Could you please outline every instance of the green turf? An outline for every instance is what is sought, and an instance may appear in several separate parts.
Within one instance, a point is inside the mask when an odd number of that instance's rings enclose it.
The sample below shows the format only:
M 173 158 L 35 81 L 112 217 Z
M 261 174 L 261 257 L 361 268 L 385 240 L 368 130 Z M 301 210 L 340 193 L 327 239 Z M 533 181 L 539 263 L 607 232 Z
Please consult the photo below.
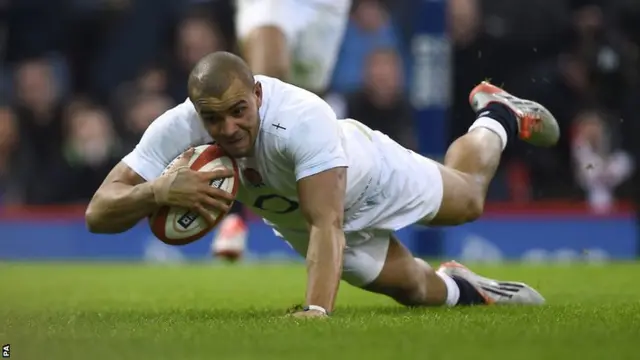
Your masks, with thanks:
M 0 343 L 12 343 L 12 359 L 275 359 L 283 360 L 336 359 L 525 359 L 640 359 L 640 265 L 570 266 L 528 267 L 515 265 L 474 268 L 487 276 L 526 281 L 538 287 L 548 300 L 548 305 L 535 308 L 509 307 L 405 309 L 382 297 L 342 285 L 337 312 L 329 321 L 300 322 L 282 316 L 287 308 L 303 300 L 305 271 L 300 265 L 213 266 L 209 265 L 178 266 L 66 264 L 6 264 L 0 264 Z

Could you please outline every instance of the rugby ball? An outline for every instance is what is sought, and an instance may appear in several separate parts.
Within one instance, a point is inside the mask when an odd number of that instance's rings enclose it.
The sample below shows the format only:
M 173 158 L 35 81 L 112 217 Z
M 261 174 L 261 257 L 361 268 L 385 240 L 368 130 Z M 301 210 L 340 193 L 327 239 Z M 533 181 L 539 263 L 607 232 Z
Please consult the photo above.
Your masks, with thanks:
M 209 224 L 197 211 L 186 208 L 171 206 L 162 206 L 149 217 L 149 223 L 153 234 L 164 243 L 171 245 L 186 245 L 201 238 L 213 229 L 228 213 L 212 209 L 209 211 L 216 220 L 214 224 Z M 217 145 L 203 145 L 195 148 L 189 163 L 191 169 L 197 171 L 212 171 L 222 168 L 233 169 L 234 177 L 213 180 L 210 185 L 230 193 L 235 197 L 237 193 L 239 181 L 239 174 L 236 161 L 225 154 L 221 147 Z M 171 170 L 181 155 L 172 161 L 163 171 L 163 175 Z

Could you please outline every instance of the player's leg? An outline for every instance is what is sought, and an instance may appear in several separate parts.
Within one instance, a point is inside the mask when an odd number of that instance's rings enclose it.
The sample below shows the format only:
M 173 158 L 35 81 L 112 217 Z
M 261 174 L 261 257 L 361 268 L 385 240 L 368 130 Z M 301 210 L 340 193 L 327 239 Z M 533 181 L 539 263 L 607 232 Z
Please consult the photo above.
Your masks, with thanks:
M 452 262 L 444 264 L 437 272 L 424 261 L 416 258 L 393 236 L 384 238 L 376 237 L 346 251 L 343 279 L 368 291 L 385 295 L 404 305 L 411 306 L 442 306 L 505 304 L 523 304 L 536 305 L 544 303 L 544 298 L 535 290 L 522 282 L 500 281 L 481 277 L 459 264 Z
M 343 261 L 342 280 L 352 285 L 369 291 L 386 295 L 407 306 L 416 305 L 430 305 L 435 306 L 450 303 L 454 305 L 458 303 L 484 303 L 483 299 L 476 291 L 465 292 L 460 302 L 459 288 L 455 287 L 449 291 L 446 282 L 432 270 L 427 263 L 419 259 L 415 259 L 408 250 L 387 231 L 363 231 L 345 234 L 347 245 L 344 251 Z M 274 231 L 275 235 L 284 240 L 301 256 L 305 256 L 308 248 L 308 232 L 301 230 L 278 229 Z
M 349 17 L 351 0 L 333 0 L 331 4 L 298 3 L 303 4 L 298 12 L 304 14 L 305 21 L 298 34 L 295 47 L 292 51 L 292 67 L 290 80 L 293 84 L 322 96 L 327 89 L 337 60 Z
M 343 280 L 353 285 L 369 291 L 386 295 L 400 303 L 409 306 L 425 305 L 438 306 L 447 303 L 447 299 L 450 294 L 454 303 L 458 301 L 459 296 L 452 291 L 448 291 L 446 284 L 427 263 L 419 259 L 415 259 L 409 251 L 392 235 L 387 232 L 376 233 L 368 240 L 356 246 L 350 246 L 345 250 L 343 272 Z M 469 298 L 464 298 L 470 303 L 482 303 L 483 299 L 474 291 Z M 348 234 L 349 240 L 361 234 Z
M 544 298 L 532 288 L 523 283 L 498 281 L 480 277 L 459 264 L 451 262 L 446 264 L 437 272 L 424 261 L 416 258 L 388 231 L 362 231 L 345 234 L 347 246 L 344 252 L 342 279 L 352 285 L 368 291 L 388 296 L 400 303 L 409 306 L 442 306 L 498 304 L 540 304 L 544 302 Z M 275 235 L 284 240 L 301 256 L 305 256 L 308 246 L 308 231 L 302 230 L 274 229 Z
M 241 41 L 240 45 L 242 55 L 249 65 L 252 70 L 255 74 L 265 75 L 285 80 L 290 77 L 291 62 L 290 53 L 286 37 L 282 29 L 274 25 L 264 25 L 254 29 L 245 37 Z
M 540 104 L 512 96 L 496 86 L 483 82 L 470 93 L 470 102 L 477 115 L 477 119 L 467 134 L 459 138 L 449 147 L 444 160 L 444 166 L 439 166 L 443 184 L 443 199 L 436 215 L 422 220 L 421 223 L 432 225 L 456 225 L 477 219 L 482 213 L 487 190 L 498 166 L 503 149 L 510 143 L 518 138 L 539 146 L 553 146 L 559 138 L 559 127 L 553 115 Z
M 296 22 L 295 15 L 291 13 L 290 1 L 282 0 L 237 0 L 236 29 L 242 56 L 255 74 L 266 75 L 288 81 L 291 69 L 291 53 L 290 42 L 296 31 L 295 26 Z

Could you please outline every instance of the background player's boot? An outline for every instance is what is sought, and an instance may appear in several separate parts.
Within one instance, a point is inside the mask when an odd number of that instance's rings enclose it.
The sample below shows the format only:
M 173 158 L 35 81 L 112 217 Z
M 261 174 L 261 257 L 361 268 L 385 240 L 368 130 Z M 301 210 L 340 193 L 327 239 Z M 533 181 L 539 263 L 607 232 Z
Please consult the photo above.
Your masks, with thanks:
M 469 96 L 469 101 L 471 106 L 476 113 L 491 103 L 495 102 L 506 105 L 516 114 L 519 128 L 518 134 L 521 139 L 534 145 L 544 147 L 549 147 L 555 145 L 558 141 L 560 134 L 559 126 L 554 116 L 543 106 L 536 102 L 515 97 L 502 89 L 485 81 L 483 81 L 472 90 Z
M 229 214 L 222 221 L 218 232 L 214 238 L 211 247 L 212 254 L 217 257 L 232 261 L 237 260 L 243 256 L 245 250 L 248 233 L 248 229 L 241 216 L 234 214 Z
M 450 276 L 455 276 L 460 277 L 468 281 L 484 297 L 487 304 L 509 304 L 532 305 L 540 305 L 545 303 L 545 299 L 536 290 L 524 283 L 519 282 L 503 281 L 486 278 L 476 274 L 463 265 L 454 261 L 442 263 L 437 272 L 442 272 Z

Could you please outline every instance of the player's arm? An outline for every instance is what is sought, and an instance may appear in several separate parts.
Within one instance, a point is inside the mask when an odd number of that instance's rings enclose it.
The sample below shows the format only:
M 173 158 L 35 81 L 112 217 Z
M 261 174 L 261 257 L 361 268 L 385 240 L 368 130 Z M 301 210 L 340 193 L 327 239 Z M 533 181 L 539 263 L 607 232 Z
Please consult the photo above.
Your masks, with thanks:
M 157 207 L 151 183 L 147 182 L 124 162 L 120 162 L 110 172 L 94 195 L 86 211 L 85 218 L 88 229 L 95 233 L 119 233 L 128 230 L 145 217 L 152 213 Z
M 228 171 L 204 172 L 191 171 L 187 169 L 190 149 L 173 167 L 176 171 L 160 176 L 163 171 L 170 162 L 187 148 L 201 141 L 183 118 L 191 115 L 190 104 L 184 103 L 165 113 L 151 124 L 134 150 L 123 159 L 110 173 L 95 194 L 88 207 L 85 216 L 87 226 L 92 233 L 119 233 L 128 230 L 145 217 L 149 215 L 161 205 L 172 205 L 192 208 L 211 221 L 210 214 L 204 207 L 224 209 L 229 205 L 217 198 L 228 199 L 229 195 L 209 186 L 208 182 L 213 178 L 230 176 Z
M 148 127 L 136 147 L 117 165 L 111 171 L 94 195 L 87 208 L 85 218 L 88 229 L 95 233 L 119 233 L 128 230 L 145 217 L 152 213 L 158 206 L 154 193 L 153 182 L 173 159 L 188 147 L 190 139 L 188 130 L 185 126 L 180 127 L 181 118 L 189 115 L 185 108 L 185 104 L 181 104 L 163 114 Z M 185 135 L 179 139 L 173 136 L 171 131 L 177 131 Z
M 301 209 L 308 223 L 310 230 L 310 239 L 306 258 L 308 275 L 308 281 L 306 299 L 307 305 L 315 305 L 323 307 L 328 311 L 332 311 L 334 306 L 342 270 L 343 253 L 345 245 L 345 238 L 343 230 L 344 196 L 346 184 L 346 168 L 341 167 L 330 169 L 302 179 L 298 183 L 298 190 Z
M 314 305 L 322 307 L 328 311 L 332 311 L 340 282 L 345 241 L 343 229 L 344 202 L 346 187 L 346 170 L 348 162 L 342 144 L 341 133 L 334 114 L 328 106 L 315 109 L 313 117 L 309 120 L 304 120 L 293 128 L 290 137 L 293 161 L 295 165 L 300 208 L 308 223 L 310 235 L 307 257 L 308 279 L 306 301 L 307 305 Z

